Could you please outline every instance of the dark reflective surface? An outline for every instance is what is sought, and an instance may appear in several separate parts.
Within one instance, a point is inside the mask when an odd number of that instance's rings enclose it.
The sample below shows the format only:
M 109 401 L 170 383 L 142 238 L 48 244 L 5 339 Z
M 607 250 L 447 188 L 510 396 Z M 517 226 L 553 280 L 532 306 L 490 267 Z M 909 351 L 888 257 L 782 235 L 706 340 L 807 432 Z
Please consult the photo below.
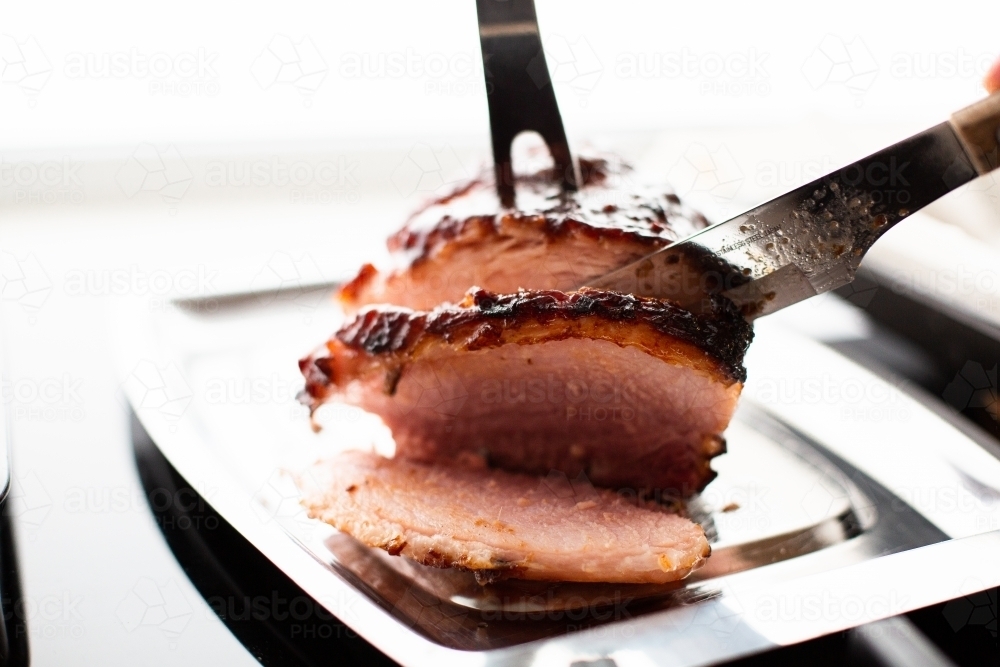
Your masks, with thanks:
M 301 665 L 396 665 L 313 600 L 291 580 L 277 569 L 204 501 L 177 472 L 157 449 L 139 422 L 132 416 L 131 431 L 139 473 L 148 499 L 154 491 L 166 490 L 175 498 L 180 491 L 193 501 L 184 504 L 172 503 L 163 511 L 152 508 L 164 537 L 188 576 L 212 609 L 257 660 L 267 667 Z
M 29 664 L 29 655 L 27 617 L 24 600 L 22 596 L 15 546 L 15 537 L 5 501 L 0 504 L 0 567 L 0 611 L 3 615 L 3 623 L 0 623 L 0 664 L 15 667 Z

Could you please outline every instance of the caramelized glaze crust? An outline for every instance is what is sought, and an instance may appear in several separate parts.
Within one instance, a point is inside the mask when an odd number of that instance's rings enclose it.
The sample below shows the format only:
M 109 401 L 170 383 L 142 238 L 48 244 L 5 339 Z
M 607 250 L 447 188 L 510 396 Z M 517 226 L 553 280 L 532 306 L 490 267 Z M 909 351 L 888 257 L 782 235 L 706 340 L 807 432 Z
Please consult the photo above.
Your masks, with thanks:
M 714 375 L 728 384 L 745 381 L 746 371 L 741 362 L 752 337 L 752 329 L 728 299 L 716 298 L 707 314 L 696 315 L 667 301 L 587 288 L 573 292 L 547 291 L 521 291 L 515 294 L 497 295 L 478 288 L 469 291 L 461 305 L 440 307 L 428 313 L 397 307 L 373 306 L 359 313 L 354 320 L 336 332 L 327 347 L 331 353 L 345 348 L 400 365 L 434 339 L 443 340 L 459 349 L 473 350 L 513 343 L 525 345 L 573 337 L 594 338 L 642 348 L 645 352 L 668 362 L 683 363 Z M 325 398 L 327 384 L 336 383 L 334 367 L 321 357 L 305 357 L 299 364 L 308 381 L 306 390 L 315 402 Z
M 517 210 L 503 209 L 495 195 L 491 171 L 458 186 L 455 190 L 419 209 L 387 243 L 391 260 L 381 269 L 366 263 L 355 278 L 343 287 L 339 299 L 349 311 L 371 303 L 390 303 L 426 310 L 445 302 L 457 302 L 473 284 L 495 292 L 513 292 L 520 288 L 569 290 L 708 226 L 704 217 L 684 205 L 670 189 L 641 187 L 632 181 L 631 167 L 610 158 L 581 158 L 582 186 L 576 193 L 562 194 L 550 169 L 517 178 Z
M 422 207 L 409 219 L 404 227 L 389 238 L 387 245 L 392 252 L 406 252 L 414 263 L 426 260 L 436 248 L 460 236 L 471 226 L 484 226 L 494 233 L 499 233 L 498 219 L 502 217 L 538 227 L 550 238 L 579 232 L 595 239 L 606 238 L 615 241 L 636 241 L 650 244 L 651 250 L 684 237 L 708 225 L 703 215 L 683 205 L 677 195 L 667 188 L 640 188 L 631 182 L 631 166 L 609 158 L 581 158 L 579 162 L 583 185 L 579 191 L 563 197 L 550 169 L 517 178 L 517 211 L 502 210 L 494 194 L 492 169 L 458 186 L 454 191 Z

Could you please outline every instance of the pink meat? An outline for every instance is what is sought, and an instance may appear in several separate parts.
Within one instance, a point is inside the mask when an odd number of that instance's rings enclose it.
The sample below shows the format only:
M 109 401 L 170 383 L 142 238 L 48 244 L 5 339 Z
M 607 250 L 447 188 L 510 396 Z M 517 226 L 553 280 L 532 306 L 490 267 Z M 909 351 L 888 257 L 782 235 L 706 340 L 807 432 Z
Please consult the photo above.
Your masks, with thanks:
M 729 422 L 741 390 L 742 359 L 750 329 L 731 306 L 703 319 L 660 301 L 588 289 L 577 293 L 535 292 L 498 296 L 480 292 L 462 307 L 446 307 L 427 313 L 384 307 L 366 310 L 334 336 L 325 350 L 300 362 L 307 378 L 308 399 L 314 408 L 326 401 L 349 403 L 379 415 L 393 432 L 399 456 L 422 462 L 447 462 L 475 456 L 504 469 L 545 475 L 552 469 L 573 476 L 583 472 L 597 485 L 661 490 L 667 494 L 687 498 L 714 477 L 709 460 L 725 450 L 721 434 Z M 703 347 L 689 341 L 708 335 Z
M 588 582 L 661 583 L 679 580 L 704 563 L 711 550 L 700 526 L 653 503 L 642 503 L 607 490 L 598 490 L 582 480 L 569 481 L 565 476 L 534 477 L 481 468 L 420 464 L 397 458 L 387 459 L 372 453 L 351 451 L 315 466 L 303 482 L 304 502 L 312 517 L 320 519 L 366 544 L 437 567 L 457 567 L 475 572 L 482 582 L 509 575 L 525 579 Z

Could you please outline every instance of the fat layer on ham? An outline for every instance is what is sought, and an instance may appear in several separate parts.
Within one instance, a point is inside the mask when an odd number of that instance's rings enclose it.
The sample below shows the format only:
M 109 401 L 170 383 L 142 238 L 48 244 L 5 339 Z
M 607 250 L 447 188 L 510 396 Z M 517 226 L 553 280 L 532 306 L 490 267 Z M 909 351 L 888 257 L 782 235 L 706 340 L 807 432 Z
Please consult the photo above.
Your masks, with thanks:
M 423 464 L 352 450 L 315 466 L 304 485 L 304 503 L 312 517 L 323 520 L 366 544 L 436 567 L 455 567 L 475 572 L 482 582 L 506 576 L 537 580 L 632 583 L 664 583 L 681 579 L 703 563 L 711 549 L 700 526 L 653 503 L 646 503 L 558 475 L 537 477 L 469 467 Z

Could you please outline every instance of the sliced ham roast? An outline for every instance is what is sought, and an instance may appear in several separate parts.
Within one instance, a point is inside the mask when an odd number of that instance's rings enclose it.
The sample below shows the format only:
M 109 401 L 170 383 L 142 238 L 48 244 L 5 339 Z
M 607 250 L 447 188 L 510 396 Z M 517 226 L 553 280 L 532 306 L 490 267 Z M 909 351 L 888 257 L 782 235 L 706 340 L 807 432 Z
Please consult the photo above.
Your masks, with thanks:
M 521 288 L 569 291 L 591 279 L 627 264 L 708 225 L 704 217 L 687 207 L 668 188 L 641 188 L 632 182 L 631 169 L 617 160 L 605 158 L 580 159 L 583 186 L 576 192 L 564 197 L 549 168 L 518 178 L 516 186 L 517 210 L 503 210 L 495 193 L 491 170 L 420 209 L 388 242 L 390 258 L 381 269 L 368 263 L 340 292 L 340 300 L 348 312 L 372 303 L 389 303 L 422 310 L 460 301 L 469 287 L 476 286 L 497 293 L 512 293 Z
M 398 458 L 388 459 L 373 453 L 350 451 L 314 467 L 304 487 L 304 502 L 312 517 L 323 520 L 364 543 L 436 567 L 455 567 L 473 571 L 482 583 L 506 576 L 537 580 L 631 583 L 663 583 L 681 579 L 703 563 L 711 551 L 701 527 L 650 502 L 643 502 L 559 476 L 541 478 L 492 470 L 414 463 Z
M 454 461 L 476 457 L 497 468 L 544 475 L 556 470 L 573 478 L 582 472 L 599 487 L 657 489 L 671 496 L 686 497 L 702 489 L 714 476 L 709 460 L 724 451 L 723 433 L 733 413 L 746 374 L 741 362 L 753 331 L 729 300 L 719 299 L 703 314 L 695 315 L 668 302 L 590 289 L 571 292 L 530 290 L 504 295 L 473 289 L 461 304 L 422 312 L 396 306 L 369 306 L 338 331 L 319 352 L 299 362 L 307 381 L 304 397 L 314 409 L 327 400 L 348 403 L 379 415 L 394 433 L 396 456 L 425 463 Z
M 470 569 L 482 582 L 504 577 L 585 582 L 664 583 L 683 578 L 707 559 L 710 550 L 701 527 L 643 497 L 687 498 L 715 477 L 709 462 L 726 448 L 721 436 L 732 415 L 745 378 L 743 357 L 753 332 L 732 303 L 719 297 L 696 315 L 666 301 L 576 287 L 708 226 L 705 218 L 688 208 L 668 189 L 637 188 L 627 165 L 605 158 L 579 159 L 582 188 L 564 195 L 550 166 L 517 178 L 515 211 L 500 207 L 490 171 L 419 209 L 388 242 L 389 257 L 377 268 L 369 263 L 337 295 L 351 319 L 318 352 L 299 361 L 307 385 L 302 398 L 315 411 L 327 401 L 351 404 L 380 416 L 393 433 L 397 451 L 391 460 L 372 453 L 347 452 L 316 466 L 306 479 L 304 501 L 311 514 L 366 544 L 434 566 Z

